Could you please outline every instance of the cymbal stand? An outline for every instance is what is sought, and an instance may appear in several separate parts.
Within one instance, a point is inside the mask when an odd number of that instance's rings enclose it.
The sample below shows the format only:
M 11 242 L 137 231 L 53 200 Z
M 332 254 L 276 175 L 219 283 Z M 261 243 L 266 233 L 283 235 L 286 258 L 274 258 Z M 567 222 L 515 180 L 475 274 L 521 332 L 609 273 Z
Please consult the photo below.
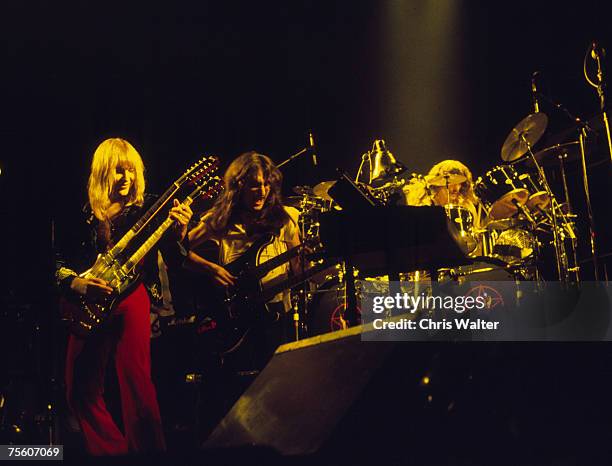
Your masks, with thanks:
M 567 218 L 573 213 L 567 182 L 565 167 L 563 160 L 566 156 L 565 152 L 558 155 L 560 165 L 560 169 L 564 192 L 565 202 L 568 208 L 568 212 L 567 216 L 560 208 L 560 212 L 563 216 L 565 228 L 571 241 L 572 255 L 573 266 L 567 269 L 575 274 L 576 283 L 580 283 L 580 268 L 578 264 L 577 251 L 577 238 L 573 229 L 571 218 Z M 553 207 L 553 209 L 556 208 L 555 204 L 558 204 L 554 198 L 550 200 Z
M 449 182 L 450 174 L 446 173 L 444 176 L 445 182 L 446 193 L 445 208 L 447 216 L 450 220 L 450 197 Z
M 568 281 L 568 276 L 567 267 L 563 266 L 562 262 L 566 254 L 561 250 L 559 234 L 558 217 L 557 219 L 558 212 L 553 204 L 552 212 L 553 230 L 553 241 L 555 249 L 555 254 L 558 277 L 560 281 Z M 531 148 L 531 145 L 522 132 L 519 136 L 525 144 L 537 170 L 540 182 L 544 187 L 552 203 L 554 203 L 554 196 L 542 168 L 538 162 Z
M 294 326 L 294 341 L 299 341 L 300 337 L 300 306 L 302 315 L 307 316 L 308 296 L 308 291 L 309 281 L 307 280 L 302 283 L 300 294 L 300 299 L 297 305 L 293 306 L 293 317 L 292 315 Z M 305 263 L 305 248 L 301 247 L 299 256 L 301 273 L 303 276 L 306 270 Z M 306 241 L 306 227 L 304 221 L 299 221 L 300 235 L 301 241 Z M 307 196 L 305 193 L 302 199 L 302 211 L 306 204 Z
M 563 112 L 568 118 L 577 124 L 580 129 L 579 138 L 579 143 L 581 158 L 582 182 L 585 194 L 585 201 L 586 201 L 591 253 L 593 259 L 594 273 L 595 280 L 598 280 L 599 275 L 596 242 L 596 232 L 592 206 L 591 202 L 587 168 L 586 163 L 586 141 L 589 133 L 597 136 L 597 133 L 588 123 L 572 113 L 561 103 L 554 100 L 542 93 L 537 94 L 545 99 L 552 105 Z M 577 242 L 573 231 L 570 226 L 570 236 L 572 239 L 572 243 L 574 259 L 574 269 L 578 279 L 578 263 L 576 254 Z M 585 75 L 588 82 L 593 86 L 598 88 L 598 95 L 603 99 L 603 91 L 598 85 L 590 80 L 586 72 L 586 62 L 587 54 L 584 65 Z M 562 173 L 566 198 L 569 203 L 569 199 L 564 171 L 564 165 L 562 164 Z M 610 139 L 609 127 L 606 114 L 604 112 L 604 120 L 609 143 Z M 598 72 L 598 77 L 603 78 Z M 566 226 L 571 224 L 566 221 Z M 599 85 L 601 87 L 601 79 Z M 603 106 L 603 100 L 601 102 Z

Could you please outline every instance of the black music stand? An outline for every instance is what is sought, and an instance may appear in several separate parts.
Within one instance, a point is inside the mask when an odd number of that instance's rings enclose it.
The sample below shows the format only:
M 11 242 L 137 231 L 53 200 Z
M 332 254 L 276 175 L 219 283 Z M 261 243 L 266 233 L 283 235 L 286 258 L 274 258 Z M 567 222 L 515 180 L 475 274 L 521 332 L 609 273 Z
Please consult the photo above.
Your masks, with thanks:
M 462 251 L 449 232 L 446 214 L 443 207 L 423 207 L 397 206 L 375 207 L 362 205 L 357 208 L 347 208 L 341 211 L 333 211 L 322 213 L 320 217 L 320 238 L 328 256 L 340 258 L 346 263 L 347 311 L 356 312 L 356 300 L 352 267 L 357 267 L 364 276 L 376 276 L 388 274 L 391 281 L 398 281 L 399 273 L 420 270 L 429 270 L 433 281 L 437 278 L 437 269 L 444 267 L 454 267 L 472 262 Z

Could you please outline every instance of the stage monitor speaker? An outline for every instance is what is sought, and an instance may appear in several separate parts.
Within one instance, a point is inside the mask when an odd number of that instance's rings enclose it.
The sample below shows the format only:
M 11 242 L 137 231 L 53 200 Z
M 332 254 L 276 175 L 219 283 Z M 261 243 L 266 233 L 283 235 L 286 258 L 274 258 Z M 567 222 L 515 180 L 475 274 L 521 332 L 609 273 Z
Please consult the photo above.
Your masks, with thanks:
M 315 453 L 329 437 L 336 426 L 359 396 L 368 382 L 387 357 L 395 344 L 391 342 L 360 343 L 360 327 L 344 330 L 281 346 L 268 364 L 213 432 L 203 446 L 209 448 L 249 445 L 271 446 L 284 455 Z
M 602 409 L 612 384 L 608 378 L 597 378 L 597 384 L 585 384 L 578 375 L 584 370 L 595 375 L 600 369 L 592 353 L 600 351 L 590 347 L 580 351 L 574 346 L 559 346 L 465 342 L 382 342 L 360 341 L 360 326 L 281 346 L 268 364 L 203 444 L 202 448 L 231 453 L 242 447 L 268 447 L 283 455 L 311 455 L 323 461 L 339 458 L 346 462 L 400 462 L 408 457 L 433 464 L 432 458 L 482 457 L 491 459 L 503 451 L 522 459 L 527 454 L 567 455 L 575 453 L 595 438 L 602 441 L 606 435 L 612 435 L 612 427 L 601 428 Z M 611 415 L 612 409 L 605 409 L 606 416 Z M 574 428 L 581 424 L 580 433 Z

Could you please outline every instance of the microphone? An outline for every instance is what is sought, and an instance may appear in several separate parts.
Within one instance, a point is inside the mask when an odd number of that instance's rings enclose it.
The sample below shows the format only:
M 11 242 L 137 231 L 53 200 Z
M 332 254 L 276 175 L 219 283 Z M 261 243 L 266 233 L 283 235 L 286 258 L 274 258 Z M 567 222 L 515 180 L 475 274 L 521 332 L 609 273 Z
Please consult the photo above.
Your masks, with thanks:
M 540 71 L 536 71 L 532 73 L 531 82 L 532 99 L 535 113 L 539 113 L 539 104 L 537 98 L 538 90 L 537 92 L 536 82 L 536 78 Z
M 601 57 L 605 58 L 606 56 L 606 52 L 604 48 L 600 46 L 600 45 L 597 41 L 593 41 L 591 45 L 591 49 L 590 54 L 593 59 L 598 59 Z
M 318 165 L 316 152 L 315 147 L 314 140 L 312 132 L 309 132 L 309 142 L 311 151 L 312 161 L 314 166 Z

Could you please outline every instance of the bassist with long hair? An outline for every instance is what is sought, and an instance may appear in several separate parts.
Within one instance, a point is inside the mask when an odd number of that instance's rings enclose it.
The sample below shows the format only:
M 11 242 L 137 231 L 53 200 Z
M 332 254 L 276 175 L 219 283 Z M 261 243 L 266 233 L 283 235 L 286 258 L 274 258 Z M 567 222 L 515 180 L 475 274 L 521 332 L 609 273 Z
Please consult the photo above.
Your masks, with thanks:
M 252 253 L 258 265 L 278 256 L 300 244 L 298 221 L 299 210 L 283 205 L 281 195 L 282 174 L 269 157 L 255 152 L 247 152 L 236 158 L 228 167 L 223 178 L 224 190 L 210 210 L 203 215 L 198 225 L 190 231 L 188 236 L 190 249 L 187 262 L 188 268 L 205 273 L 218 285 L 231 289 L 237 285 L 237 273 L 229 269 L 231 265 L 240 262 L 241 258 Z M 266 309 L 257 308 L 240 310 L 246 313 L 267 313 L 267 324 L 255 326 L 237 351 L 242 357 L 234 357 L 242 366 L 236 368 L 259 370 L 264 366 L 277 345 L 283 342 L 286 325 L 285 319 L 291 307 L 289 289 L 278 293 L 267 302 Z M 261 285 L 276 282 L 299 271 L 298 257 L 294 257 L 269 271 L 260 280 Z M 219 262 L 209 261 L 192 251 L 206 240 L 214 240 L 219 246 Z

